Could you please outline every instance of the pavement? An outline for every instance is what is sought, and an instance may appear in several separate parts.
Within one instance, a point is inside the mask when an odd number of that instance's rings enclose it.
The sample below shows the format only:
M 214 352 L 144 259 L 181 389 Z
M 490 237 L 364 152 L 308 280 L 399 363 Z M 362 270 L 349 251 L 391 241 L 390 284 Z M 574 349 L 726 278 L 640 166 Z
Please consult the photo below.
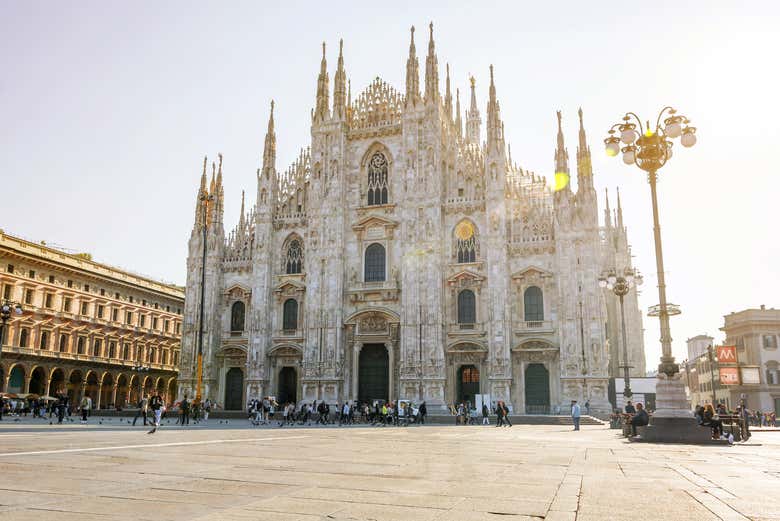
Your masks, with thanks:
M 746 443 L 707 446 L 661 445 L 629 442 L 604 426 L 584 426 L 579 433 L 560 425 L 519 425 L 509 428 L 475 426 L 347 427 L 250 427 L 244 420 L 179 427 L 164 424 L 155 434 L 146 434 L 148 428 L 94 421 L 85 426 L 75 423 L 59 426 L 40 421 L 7 422 L 0 422 L 0 519 L 4 521 L 54 519 L 59 521 L 126 520 L 355 520 L 444 521 L 519 520 L 556 521 L 629 519 L 704 520 L 780 520 L 780 436 L 775 432 L 758 432 Z

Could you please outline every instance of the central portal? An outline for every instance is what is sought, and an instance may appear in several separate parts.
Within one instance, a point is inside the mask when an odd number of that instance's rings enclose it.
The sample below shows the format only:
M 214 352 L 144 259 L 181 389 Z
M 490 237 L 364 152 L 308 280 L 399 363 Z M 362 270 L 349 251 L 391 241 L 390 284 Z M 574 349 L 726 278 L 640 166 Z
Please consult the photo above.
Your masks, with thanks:
M 384 344 L 364 344 L 359 355 L 358 380 L 358 400 L 362 402 L 370 403 L 374 400 L 382 400 L 387 401 L 389 394 L 389 358 L 387 350 Z
M 475 395 L 479 393 L 479 387 L 480 377 L 478 368 L 473 365 L 464 365 L 459 368 L 457 375 L 458 391 L 457 395 L 458 403 L 464 402 L 468 402 L 473 405 L 475 404 Z
M 224 410 L 241 410 L 243 407 L 243 371 L 237 367 L 232 367 L 227 371 L 225 381 L 225 391 Z
M 297 403 L 297 375 L 294 367 L 283 367 L 279 374 L 279 381 L 277 397 L 277 401 L 280 405 L 288 403 L 288 402 Z

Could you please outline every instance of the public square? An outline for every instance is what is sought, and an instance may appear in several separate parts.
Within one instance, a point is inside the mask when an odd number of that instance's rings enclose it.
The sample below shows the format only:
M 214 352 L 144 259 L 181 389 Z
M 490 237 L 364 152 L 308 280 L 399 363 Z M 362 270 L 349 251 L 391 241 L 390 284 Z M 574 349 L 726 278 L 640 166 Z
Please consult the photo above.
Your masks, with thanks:
M 141 426 L 99 425 L 95 417 L 90 425 L 56 425 L 4 422 L 0 427 L 0 517 L 5 521 L 50 519 L 87 521 L 112 519 L 197 520 L 443 520 L 534 519 L 538 520 L 673 519 L 699 520 L 780 519 L 776 495 L 780 485 L 780 433 L 759 431 L 745 444 L 700 446 L 630 443 L 605 426 L 585 426 L 577 433 L 567 426 L 516 425 L 511 428 L 441 425 L 403 428 L 351 427 L 248 427 L 245 421 L 231 420 L 228 426 L 217 421 L 184 429 L 165 425 L 152 436 Z

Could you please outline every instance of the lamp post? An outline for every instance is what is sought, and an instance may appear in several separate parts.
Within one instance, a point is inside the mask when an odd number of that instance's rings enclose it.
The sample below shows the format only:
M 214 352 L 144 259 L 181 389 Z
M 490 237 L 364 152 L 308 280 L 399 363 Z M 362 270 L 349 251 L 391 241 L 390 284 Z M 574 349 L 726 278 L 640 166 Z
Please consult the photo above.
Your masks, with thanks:
M 630 386 L 630 368 L 628 355 L 627 336 L 624 308 L 624 298 L 629 292 L 632 287 L 641 285 L 643 281 L 641 274 L 630 268 L 626 268 L 622 274 L 618 274 L 614 268 L 600 277 L 599 282 L 600 287 L 612 290 L 615 295 L 619 297 L 621 320 L 622 339 L 623 349 L 623 358 L 624 364 L 621 366 L 624 371 L 624 398 L 629 399 L 633 396 Z
M 200 286 L 200 303 L 199 316 L 198 339 L 197 361 L 196 376 L 196 387 L 195 400 L 198 404 L 201 400 L 201 395 L 203 375 L 203 331 L 204 313 L 205 291 L 206 258 L 207 256 L 207 215 L 210 204 L 214 199 L 214 195 L 202 193 L 199 199 L 201 212 L 202 236 L 203 247 L 202 250 L 202 264 Z
M 20 303 L 9 300 L 3 300 L 0 306 L 0 362 L 2 359 L 2 347 L 4 343 L 4 336 L 5 338 L 7 324 L 10 319 L 12 314 L 21 315 L 23 314 L 23 309 Z M 1 385 L 4 382 L 0 382 Z
M 621 122 L 613 125 L 609 131 L 609 136 L 604 140 L 607 154 L 614 157 L 622 151 L 623 162 L 628 165 L 635 165 L 647 173 L 651 191 L 659 301 L 658 312 L 660 327 L 662 353 L 658 369 L 659 377 L 657 388 L 657 398 L 658 406 L 654 418 L 690 418 L 687 401 L 679 373 L 679 368 L 673 357 L 669 321 L 670 314 L 667 299 L 658 209 L 656 184 L 659 170 L 673 157 L 673 140 L 680 138 L 681 145 L 688 148 L 696 143 L 696 128 L 689 125 L 689 118 L 678 114 L 674 108 L 667 106 L 660 111 L 653 127 L 648 120 L 644 125 L 640 118 L 633 112 L 626 113 Z M 675 433 L 668 436 L 682 436 L 683 426 Z

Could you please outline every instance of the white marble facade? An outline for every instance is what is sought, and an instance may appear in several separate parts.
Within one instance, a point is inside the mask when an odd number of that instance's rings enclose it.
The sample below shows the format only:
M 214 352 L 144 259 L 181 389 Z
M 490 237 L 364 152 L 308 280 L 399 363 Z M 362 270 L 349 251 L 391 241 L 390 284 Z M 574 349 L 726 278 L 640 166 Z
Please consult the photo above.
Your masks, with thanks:
M 341 47 L 331 95 L 324 47 L 311 124 L 311 143 L 286 171 L 277 170 L 273 103 L 257 183 L 256 201 L 249 212 L 242 207 L 239 225 L 226 237 L 223 227 L 222 166 L 213 165 L 210 186 L 204 165 L 190 245 L 180 390 L 192 394 L 195 384 L 204 229 L 206 238 L 204 313 L 204 395 L 235 409 L 254 397 L 274 394 L 279 399 L 338 401 L 369 398 L 426 400 L 433 410 L 480 392 L 505 401 L 518 413 L 567 411 L 570 399 L 589 400 L 592 409 L 608 411 L 607 386 L 619 340 L 613 295 L 602 292 L 597 281 L 602 271 L 618 262 L 631 263 L 624 227 L 606 211 L 606 225 L 600 227 L 590 157 L 580 111 L 576 193 L 568 182 L 558 192 L 548 187 L 547 180 L 514 164 L 504 136 L 492 65 L 484 136 L 472 77 L 469 103 L 462 117 L 459 91 L 453 96 L 448 67 L 442 96 L 439 85 L 439 69 L 431 27 L 422 88 L 413 30 L 403 95 L 378 77 L 354 100 L 347 83 Z M 644 364 L 641 318 L 635 298 L 627 298 L 631 357 Z M 556 173 L 568 180 L 570 162 L 559 123 L 555 157 Z

